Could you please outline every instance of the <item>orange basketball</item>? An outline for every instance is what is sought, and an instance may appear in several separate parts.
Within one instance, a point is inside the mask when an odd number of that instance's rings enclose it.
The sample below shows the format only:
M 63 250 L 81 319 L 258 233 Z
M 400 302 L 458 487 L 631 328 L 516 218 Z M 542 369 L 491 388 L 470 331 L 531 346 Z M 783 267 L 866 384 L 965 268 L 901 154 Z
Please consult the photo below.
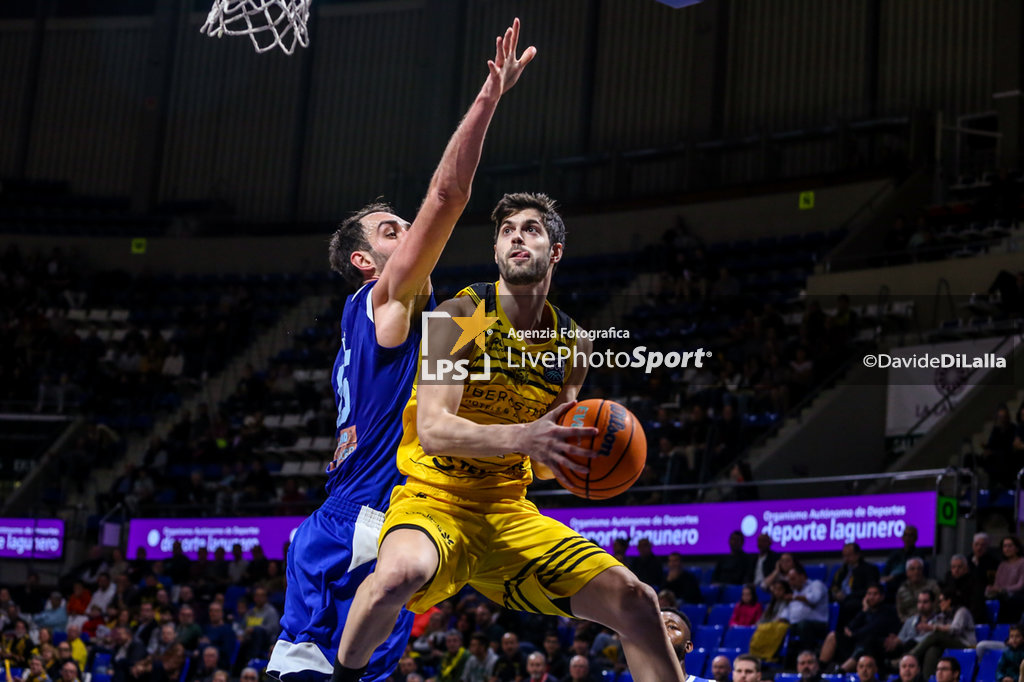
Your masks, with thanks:
M 569 456 L 573 461 L 590 469 L 585 476 L 563 469 L 562 473 L 569 481 L 568 490 L 579 497 L 594 500 L 611 498 L 629 489 L 640 476 L 645 465 L 647 445 L 644 431 L 636 417 L 624 406 L 614 401 L 601 399 L 587 399 L 580 402 L 562 416 L 559 423 L 564 426 L 595 426 L 599 432 L 594 438 L 584 438 L 571 444 L 596 451 L 599 456 L 591 458 Z

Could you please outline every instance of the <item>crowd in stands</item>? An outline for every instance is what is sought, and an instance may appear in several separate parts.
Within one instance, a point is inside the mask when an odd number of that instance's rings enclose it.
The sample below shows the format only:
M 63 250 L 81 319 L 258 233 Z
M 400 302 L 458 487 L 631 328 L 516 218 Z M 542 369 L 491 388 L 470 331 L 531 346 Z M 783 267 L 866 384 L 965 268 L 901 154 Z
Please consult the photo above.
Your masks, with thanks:
M 930 566 L 931 553 L 917 547 L 917 529 L 906 527 L 902 547 L 878 562 L 868 561 L 855 542 L 844 545 L 838 563 L 808 563 L 789 552 L 776 552 L 768 535 L 756 537 L 756 551 L 746 552 L 744 535 L 737 530 L 730 538 L 731 551 L 705 570 L 686 563 L 677 552 L 662 556 L 643 538 L 627 557 L 628 542 L 621 538 L 612 549 L 640 578 L 654 587 L 678 641 L 673 642 L 688 673 L 723 681 L 852 679 L 918 681 L 959 679 L 970 682 L 1017 680 L 1024 657 L 1024 560 L 1019 539 L 1008 535 L 995 552 L 986 533 L 976 535 L 970 553 L 953 555 L 947 567 Z M 258 545 L 247 560 L 238 546 L 189 559 L 177 544 L 170 559 L 147 561 L 143 551 L 131 562 L 118 550 L 96 548 L 55 586 L 42 586 L 34 573 L 24 584 L 0 587 L 1 654 L 24 682 L 75 682 L 88 672 L 94 682 L 260 682 L 278 631 L 286 584 L 281 562 L 267 559 Z M 434 680 L 438 682 L 592 682 L 630 679 L 621 645 L 614 632 L 593 623 L 504 610 L 470 588 L 418 617 L 393 681 Z
M 656 368 L 652 373 L 591 370 L 585 390 L 611 396 L 631 396 L 630 406 L 644 423 L 649 445 L 648 467 L 639 484 L 655 485 L 705 482 L 730 469 L 762 431 L 778 421 L 848 360 L 862 326 L 848 296 L 838 296 L 833 309 L 825 310 L 819 301 L 803 301 L 799 296 L 816 259 L 842 236 L 818 233 L 707 247 L 674 228 L 643 259 L 655 267 L 656 283 L 648 297 L 625 314 L 631 338 L 611 342 L 612 350 L 630 352 L 638 343 L 664 353 L 713 348 L 714 354 L 697 366 Z

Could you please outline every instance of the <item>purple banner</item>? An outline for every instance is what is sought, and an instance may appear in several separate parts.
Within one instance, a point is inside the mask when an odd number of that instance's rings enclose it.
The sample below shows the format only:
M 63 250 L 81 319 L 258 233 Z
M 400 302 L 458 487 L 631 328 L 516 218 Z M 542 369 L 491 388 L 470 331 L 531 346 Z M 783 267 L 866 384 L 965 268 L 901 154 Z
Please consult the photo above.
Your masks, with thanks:
M 140 547 L 145 549 L 147 560 L 164 559 L 171 556 L 174 542 L 180 540 L 184 552 L 191 558 L 196 558 L 199 549 L 205 547 L 211 560 L 217 547 L 223 547 L 230 560 L 233 544 L 240 544 L 246 559 L 252 559 L 252 547 L 260 545 L 268 559 L 284 559 L 284 544 L 289 542 L 295 530 L 306 517 L 300 516 L 280 517 L 208 518 L 176 519 L 137 519 L 130 521 L 127 551 L 128 559 L 134 559 Z
M 0 518 L 0 558 L 60 559 L 63 551 L 64 533 L 64 521 L 59 519 Z
M 562 522 L 609 551 L 615 537 L 630 538 L 629 554 L 636 555 L 636 542 L 643 537 L 650 540 L 656 554 L 664 555 L 674 551 L 686 555 L 720 555 L 729 553 L 728 536 L 739 529 L 745 537 L 744 550 L 756 553 L 756 537 L 765 532 L 773 538 L 773 550 L 781 552 L 838 552 L 845 543 L 857 542 L 863 550 L 895 549 L 902 546 L 901 536 L 907 525 L 915 525 L 919 533 L 917 547 L 931 547 L 935 542 L 936 492 L 745 502 L 598 508 L 544 509 L 543 513 Z

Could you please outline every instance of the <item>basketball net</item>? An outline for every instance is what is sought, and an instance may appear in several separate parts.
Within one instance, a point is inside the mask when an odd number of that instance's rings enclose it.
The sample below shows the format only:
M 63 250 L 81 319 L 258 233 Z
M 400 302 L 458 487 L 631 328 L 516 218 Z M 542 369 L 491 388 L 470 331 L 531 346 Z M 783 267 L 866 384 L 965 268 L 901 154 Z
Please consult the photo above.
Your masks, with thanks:
M 305 48 L 308 44 L 307 22 L 311 0 L 214 0 L 211 10 L 200 32 L 212 37 L 248 35 L 258 53 L 263 53 L 279 47 L 288 55 L 293 54 L 296 42 Z

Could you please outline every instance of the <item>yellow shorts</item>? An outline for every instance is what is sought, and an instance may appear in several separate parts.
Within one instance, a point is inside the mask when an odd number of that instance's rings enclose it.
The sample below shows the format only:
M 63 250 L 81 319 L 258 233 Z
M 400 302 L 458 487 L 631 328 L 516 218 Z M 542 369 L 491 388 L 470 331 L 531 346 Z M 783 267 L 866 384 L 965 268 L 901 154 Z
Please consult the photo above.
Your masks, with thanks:
M 473 502 L 435 489 L 412 484 L 394 488 L 381 535 L 381 541 L 390 531 L 402 528 L 414 528 L 424 531 L 436 546 L 440 560 L 436 574 L 409 602 L 408 609 L 420 613 L 458 593 L 467 583 L 496 603 L 513 610 L 572 617 L 569 599 L 602 571 L 622 564 L 604 550 L 561 523 L 542 515 L 534 504 L 524 499 L 493 502 Z

